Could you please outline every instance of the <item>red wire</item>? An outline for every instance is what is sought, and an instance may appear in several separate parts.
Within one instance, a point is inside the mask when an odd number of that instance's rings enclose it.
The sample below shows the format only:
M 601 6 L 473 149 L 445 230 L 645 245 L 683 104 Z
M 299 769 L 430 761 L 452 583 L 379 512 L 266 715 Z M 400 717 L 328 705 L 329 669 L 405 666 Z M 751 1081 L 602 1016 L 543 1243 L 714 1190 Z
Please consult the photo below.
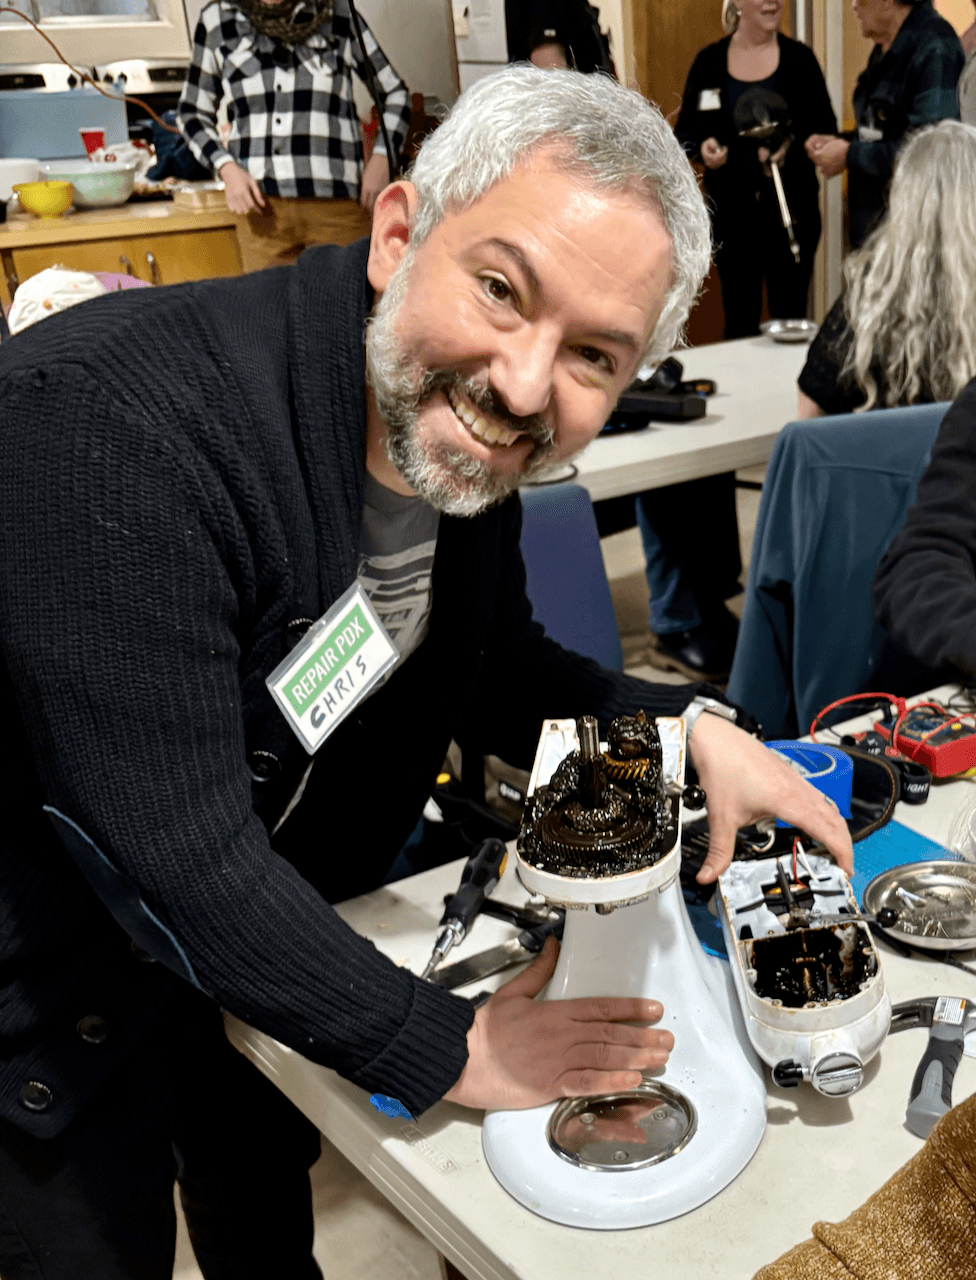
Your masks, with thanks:
M 815 716 L 811 724 L 809 735 L 813 742 L 817 741 L 815 734 L 818 722 L 830 711 L 837 707 L 850 702 L 873 700 L 886 702 L 894 705 L 900 716 L 904 714 L 905 706 L 905 699 L 887 693 L 879 692 L 866 692 L 840 698 L 823 707 Z

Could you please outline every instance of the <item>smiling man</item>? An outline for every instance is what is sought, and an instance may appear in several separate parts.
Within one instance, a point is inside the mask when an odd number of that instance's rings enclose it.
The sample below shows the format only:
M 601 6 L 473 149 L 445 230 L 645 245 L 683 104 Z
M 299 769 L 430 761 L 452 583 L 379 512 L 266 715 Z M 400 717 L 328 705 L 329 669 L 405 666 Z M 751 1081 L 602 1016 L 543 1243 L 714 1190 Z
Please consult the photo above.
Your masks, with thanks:
M 370 243 L 310 250 L 295 265 L 232 280 L 106 296 L 32 326 L 0 349 L 0 570 L 4 795 L 9 819 L 0 838 L 0 1273 L 48 1276 L 171 1280 L 175 1172 L 203 1275 L 314 1275 L 307 1177 L 319 1136 L 221 1036 L 222 1007 L 415 1116 L 442 1097 L 470 1107 L 534 1105 L 557 1096 L 625 1089 L 665 1061 L 672 1044 L 656 1000 L 534 1001 L 554 966 L 554 949 L 480 1009 L 415 977 L 347 928 L 329 904 L 380 884 L 416 823 L 451 742 L 476 726 L 478 740 L 513 764 L 529 765 L 544 716 L 688 713 L 691 753 L 709 798 L 711 853 L 700 878 L 712 881 L 731 856 L 736 827 L 773 812 L 806 828 L 850 867 L 847 828 L 823 798 L 759 743 L 692 700 L 698 688 L 648 685 L 561 650 L 532 620 L 519 548 L 521 479 L 569 458 L 593 438 L 641 361 L 674 346 L 709 261 L 708 221 L 692 170 L 658 111 L 609 79 L 515 67 L 476 84 L 422 149 L 410 178 L 378 196 Z M 373 659 L 374 612 L 395 642 Z

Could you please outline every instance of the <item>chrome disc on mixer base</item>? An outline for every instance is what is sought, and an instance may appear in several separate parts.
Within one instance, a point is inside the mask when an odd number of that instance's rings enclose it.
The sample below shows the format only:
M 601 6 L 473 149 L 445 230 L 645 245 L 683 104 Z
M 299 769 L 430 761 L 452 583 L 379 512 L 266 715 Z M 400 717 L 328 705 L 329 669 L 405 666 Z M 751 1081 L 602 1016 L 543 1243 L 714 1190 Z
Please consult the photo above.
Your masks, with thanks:
M 682 1149 L 691 1140 L 697 1126 L 697 1116 L 693 1104 L 677 1090 L 655 1080 L 645 1080 L 637 1089 L 596 1098 L 568 1098 L 558 1104 L 550 1118 L 547 1133 L 549 1144 L 556 1153 L 578 1167 L 595 1170 L 616 1171 L 641 1168 L 666 1160 Z

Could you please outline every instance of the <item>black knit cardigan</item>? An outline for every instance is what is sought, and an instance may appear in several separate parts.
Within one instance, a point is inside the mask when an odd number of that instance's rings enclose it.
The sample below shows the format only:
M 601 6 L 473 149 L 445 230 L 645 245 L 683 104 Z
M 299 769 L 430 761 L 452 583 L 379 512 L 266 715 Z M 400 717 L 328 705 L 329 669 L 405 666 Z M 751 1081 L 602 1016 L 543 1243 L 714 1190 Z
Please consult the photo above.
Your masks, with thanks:
M 296 265 L 237 279 L 109 295 L 45 320 L 0 349 L 0 605 L 5 821 L 0 839 L 0 1113 L 40 1136 L 57 1132 L 161 1008 L 178 979 L 163 965 L 138 963 L 128 933 L 95 894 L 41 809 L 50 805 L 81 829 L 173 946 L 158 953 L 220 1005 L 367 1089 L 392 1094 L 417 1114 L 448 1090 L 464 1065 L 471 1006 L 400 969 L 345 925 L 328 904 L 379 882 L 416 822 L 451 739 L 474 725 L 484 746 L 516 764 L 529 764 L 542 718 L 592 712 L 606 719 L 641 705 L 658 714 L 679 714 L 694 689 L 647 685 L 559 649 L 531 620 L 518 544 L 522 511 L 516 496 L 475 520 L 441 518 L 429 636 L 384 687 L 348 717 L 315 757 L 321 835 L 296 867 L 273 851 L 269 834 L 308 762 L 265 690 L 265 678 L 302 633 L 355 579 L 364 469 L 364 322 L 371 303 L 362 244 L 311 250 Z M 109 1021 L 113 1034 L 97 1048 L 79 1038 L 77 1022 L 92 1013 Z M 54 1101 L 41 1113 L 25 1109 L 20 1093 L 29 1079 L 47 1084 Z

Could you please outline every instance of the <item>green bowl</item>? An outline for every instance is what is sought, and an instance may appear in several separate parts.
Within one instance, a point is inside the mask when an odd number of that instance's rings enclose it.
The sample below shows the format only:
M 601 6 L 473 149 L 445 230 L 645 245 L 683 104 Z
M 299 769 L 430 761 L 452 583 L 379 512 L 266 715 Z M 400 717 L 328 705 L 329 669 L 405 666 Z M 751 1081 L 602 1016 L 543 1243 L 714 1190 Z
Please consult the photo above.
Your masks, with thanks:
M 52 161 L 41 165 L 44 177 L 70 182 L 74 190 L 74 205 L 78 208 L 114 207 L 124 204 L 132 195 L 135 178 L 135 164 L 120 162 L 93 163 L 86 160 Z

